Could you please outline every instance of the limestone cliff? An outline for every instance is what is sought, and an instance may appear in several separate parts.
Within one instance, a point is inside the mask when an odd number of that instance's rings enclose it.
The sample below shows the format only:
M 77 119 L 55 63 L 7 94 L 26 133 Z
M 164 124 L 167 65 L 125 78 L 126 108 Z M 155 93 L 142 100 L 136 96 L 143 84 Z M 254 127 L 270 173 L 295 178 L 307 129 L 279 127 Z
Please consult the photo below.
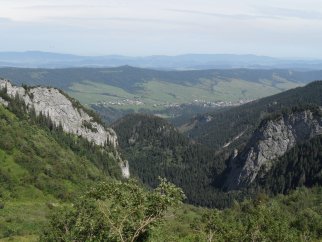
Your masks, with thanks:
M 103 127 L 103 125 L 97 122 L 81 107 L 75 105 L 68 96 L 64 94 L 59 90 L 54 88 L 38 87 L 25 88 L 12 85 L 8 80 L 0 80 L 0 89 L 5 90 L 10 97 L 13 98 L 17 95 L 24 101 L 30 111 L 33 107 L 37 115 L 41 114 L 48 116 L 56 125 L 61 125 L 65 132 L 74 134 L 82 137 L 89 141 L 101 146 L 107 144 L 112 146 L 117 150 L 118 144 L 117 135 L 113 129 Z M 122 161 L 119 154 L 117 153 L 116 158 L 120 161 L 120 165 L 124 177 L 129 177 L 128 165 L 126 161 Z M 7 106 L 8 103 L 1 98 L 0 102 Z
M 1 97 L 0 98 L 0 103 L 4 105 L 4 106 L 8 106 L 8 102 Z
M 230 162 L 230 171 L 225 186 L 229 189 L 236 189 L 247 186 L 253 182 L 257 176 L 260 170 L 265 172 L 269 170 L 275 160 L 283 155 L 298 143 L 308 140 L 314 137 L 314 136 L 322 134 L 322 117 L 319 111 L 305 110 L 282 115 L 277 118 L 264 121 L 255 132 L 244 150 L 239 154 L 233 156 Z

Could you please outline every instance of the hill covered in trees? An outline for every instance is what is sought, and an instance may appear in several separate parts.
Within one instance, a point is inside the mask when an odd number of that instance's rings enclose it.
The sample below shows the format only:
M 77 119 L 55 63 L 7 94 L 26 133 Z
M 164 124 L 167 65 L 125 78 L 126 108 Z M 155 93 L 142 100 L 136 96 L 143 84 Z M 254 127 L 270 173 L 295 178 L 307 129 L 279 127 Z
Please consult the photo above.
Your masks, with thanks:
M 217 126 L 209 126 L 209 138 L 216 141 L 222 139 L 221 134 L 226 136 L 231 135 L 231 142 L 227 137 L 224 144 L 210 143 L 202 144 L 200 139 L 192 140 L 180 134 L 178 130 L 161 118 L 145 115 L 129 115 L 112 125 L 120 138 L 120 145 L 124 154 L 129 161 L 132 174 L 137 176 L 146 184 L 154 186 L 159 175 L 166 177 L 175 184 L 183 188 L 190 202 L 194 204 L 219 207 L 229 206 L 233 200 L 253 196 L 256 191 L 266 188 L 268 193 L 273 192 L 278 188 L 262 184 L 258 186 L 254 184 L 245 187 L 239 191 L 223 192 L 227 180 L 236 179 L 239 174 L 231 172 L 231 159 L 236 155 L 236 147 L 241 151 L 247 148 L 247 144 L 253 135 L 254 145 L 261 136 L 256 134 L 255 130 L 261 128 L 260 124 L 266 120 L 270 120 L 275 128 L 275 119 L 284 113 L 287 120 L 295 119 L 295 115 L 299 115 L 293 129 L 306 130 L 313 134 L 314 126 L 310 131 L 310 124 L 306 127 L 305 121 L 300 110 L 314 110 L 322 103 L 321 94 L 321 82 L 315 82 L 303 88 L 296 89 L 271 97 L 267 98 L 229 110 L 220 111 L 208 117 L 210 121 L 204 121 L 205 125 L 221 122 L 220 130 Z M 280 169 L 298 175 L 292 175 L 289 181 L 285 181 L 288 185 L 281 184 L 279 192 L 287 192 L 291 189 L 304 185 L 311 186 L 322 183 L 319 178 L 321 170 L 320 163 L 322 158 L 316 157 L 312 160 L 303 162 L 300 152 L 295 155 L 302 163 L 296 165 L 296 159 L 287 158 L 289 163 L 279 161 L 292 152 L 285 148 L 285 151 L 275 151 L 281 155 L 274 156 L 278 161 L 274 162 L 276 168 L 266 174 L 258 175 L 258 179 L 264 176 L 263 181 L 272 181 L 276 178 L 273 173 Z M 320 148 L 314 143 L 316 139 L 305 138 L 296 140 L 300 146 L 304 142 L 315 147 L 313 154 Z M 312 183 L 308 178 L 306 183 L 294 180 L 309 176 L 315 179 Z M 321 114 L 317 113 L 316 120 L 311 122 L 321 123 Z M 238 131 L 231 130 L 232 126 L 236 127 L 243 126 Z M 272 140 L 278 140 L 274 133 L 270 133 Z M 317 140 L 321 132 L 316 129 Z M 259 153 L 265 156 L 264 151 L 260 150 Z M 238 158 L 235 166 L 239 167 Z M 255 164 L 253 168 L 246 168 L 256 170 Z M 280 141 L 285 143 L 282 136 Z M 235 139 L 233 135 L 240 136 Z M 284 132 L 296 132 L 294 130 Z M 290 142 L 289 147 L 293 147 Z M 285 164 L 289 164 L 286 169 Z M 295 136 L 301 136 L 294 133 Z M 236 110 L 236 114 L 232 110 Z
M 220 151 L 213 149 L 201 144 L 194 143 L 182 135 L 172 126 L 160 118 L 143 115 L 129 115 L 122 119 L 113 126 L 120 138 L 120 146 L 124 155 L 129 161 L 131 174 L 137 177 L 144 183 L 155 188 L 158 176 L 165 177 L 178 186 L 182 187 L 187 196 L 187 201 L 193 204 L 220 208 L 230 206 L 233 200 L 242 200 L 248 197 L 252 197 L 259 191 L 264 190 L 268 193 L 286 193 L 293 189 L 304 185 L 310 187 L 321 184 L 321 162 L 319 140 L 321 136 L 312 139 L 307 141 L 304 146 L 300 143 L 281 157 L 278 157 L 273 168 L 268 172 L 263 172 L 259 174 L 257 180 L 252 184 L 237 191 L 225 192 L 225 180 L 233 178 L 229 172 L 230 168 L 230 158 L 233 154 L 226 151 L 227 150 Z M 303 148 L 308 147 L 312 149 L 307 150 L 303 152 Z M 303 158 L 303 154 L 311 156 Z M 301 150 L 294 154 L 294 150 Z
M 181 134 L 171 125 L 166 120 L 153 116 L 136 114 L 132 114 L 121 119 L 112 126 L 118 135 L 121 149 L 126 159 L 129 160 L 131 174 L 138 177 L 144 183 L 153 187 L 157 186 L 158 177 L 165 177 L 170 181 L 182 188 L 187 196 L 187 201 L 197 205 L 223 207 L 228 205 L 229 196 L 222 194 L 218 195 L 213 185 L 216 181 L 215 177 L 223 171 L 226 166 L 223 159 L 218 158 L 215 151 L 203 145 L 195 144 L 186 137 Z
M 229 108 L 211 113 L 200 115 L 195 118 L 181 127 L 188 136 L 197 142 L 207 145 L 216 149 L 225 148 L 233 149 L 241 144 L 245 144 L 254 130 L 258 127 L 262 120 L 275 113 L 294 107 L 304 107 L 308 105 L 322 105 L 322 81 L 316 81 L 309 84 L 304 87 L 300 87 L 271 96 L 254 101 L 237 107 Z
M 268 173 L 263 172 L 263 174 L 258 177 L 256 181 L 257 185 L 265 189 L 266 192 L 275 194 L 288 193 L 293 189 L 303 186 L 309 187 L 321 185 L 322 183 L 322 134 L 306 142 L 297 145 L 284 155 L 278 159 Z

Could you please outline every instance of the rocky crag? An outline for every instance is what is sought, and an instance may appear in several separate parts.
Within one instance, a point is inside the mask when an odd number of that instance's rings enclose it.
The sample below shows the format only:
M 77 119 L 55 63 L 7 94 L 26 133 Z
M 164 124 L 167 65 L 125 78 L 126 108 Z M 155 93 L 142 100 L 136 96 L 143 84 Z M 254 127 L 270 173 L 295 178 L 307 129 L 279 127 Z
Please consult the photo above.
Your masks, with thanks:
M 254 133 L 246 147 L 240 154 L 236 150 L 230 161 L 230 171 L 225 184 L 225 187 L 230 190 L 237 189 L 250 185 L 257 177 L 260 171 L 266 172 L 270 170 L 274 161 L 283 155 L 297 144 L 305 141 L 322 134 L 322 119 L 321 110 L 315 110 L 308 109 L 281 115 L 276 118 L 265 120 Z
M 117 136 L 114 130 L 110 128 L 106 128 L 100 123 L 95 121 L 93 117 L 88 114 L 81 106 L 77 106 L 68 96 L 59 90 L 54 88 L 40 87 L 20 87 L 12 85 L 8 80 L 0 80 L 0 89 L 5 90 L 8 96 L 12 98 L 16 97 L 18 95 L 20 99 L 24 101 L 29 110 L 34 109 L 37 115 L 41 114 L 49 117 L 56 126 L 61 125 L 65 132 L 74 134 L 80 136 L 85 139 L 98 145 L 102 146 L 106 144 L 112 146 L 116 151 L 116 157 L 119 161 L 123 176 L 127 178 L 130 176 L 128 162 L 122 160 L 117 150 L 118 146 L 118 141 Z M 8 102 L 1 98 L 0 102 L 6 106 L 8 105 Z

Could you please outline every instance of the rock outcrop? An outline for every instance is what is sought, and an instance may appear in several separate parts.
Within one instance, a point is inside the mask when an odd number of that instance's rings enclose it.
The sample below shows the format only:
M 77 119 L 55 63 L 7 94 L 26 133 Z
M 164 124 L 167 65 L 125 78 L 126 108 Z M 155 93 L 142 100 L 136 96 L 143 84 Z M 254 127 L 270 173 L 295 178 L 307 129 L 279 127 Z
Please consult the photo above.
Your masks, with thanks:
M 0 98 L 0 104 L 1 104 L 7 107 L 8 106 L 8 102 L 6 101 L 1 97 Z
M 102 125 L 94 120 L 83 108 L 75 106 L 75 105 L 68 96 L 64 94 L 59 90 L 54 88 L 38 87 L 25 88 L 12 85 L 8 80 L 0 80 L 0 89 L 6 90 L 8 96 L 14 98 L 17 94 L 25 103 L 29 110 L 34 109 L 37 115 L 41 114 L 49 117 L 56 126 L 61 125 L 65 132 L 74 134 L 80 136 L 89 141 L 101 146 L 107 144 L 112 146 L 116 149 L 118 146 L 117 136 L 114 130 L 110 128 L 106 128 Z M 117 152 L 117 159 L 120 159 L 120 166 L 123 172 L 123 177 L 129 177 L 129 171 L 125 171 L 128 169 L 128 163 L 122 160 Z M 1 98 L 0 102 L 7 106 L 8 103 Z
M 275 160 L 283 155 L 297 144 L 297 143 L 305 141 L 322 134 L 322 116 L 311 110 L 305 110 L 289 114 L 285 114 L 275 119 L 268 120 L 262 123 L 258 129 L 254 133 L 246 147 L 241 153 L 232 157 L 230 164 L 230 172 L 225 185 L 227 189 L 236 189 L 247 186 L 253 182 L 257 176 L 260 170 L 267 172 L 271 167 L 274 161 Z
M 128 179 L 129 177 L 130 179 L 130 175 L 129 164 L 127 160 L 123 161 L 120 163 L 120 165 L 123 177 Z

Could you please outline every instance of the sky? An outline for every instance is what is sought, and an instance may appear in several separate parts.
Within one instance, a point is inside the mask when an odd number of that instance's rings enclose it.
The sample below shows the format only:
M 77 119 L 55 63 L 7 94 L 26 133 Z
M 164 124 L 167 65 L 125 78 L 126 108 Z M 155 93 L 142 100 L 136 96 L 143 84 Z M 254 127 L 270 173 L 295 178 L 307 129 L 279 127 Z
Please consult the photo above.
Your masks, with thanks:
M 159 55 L 176 55 L 188 53 L 196 53 L 215 54 L 219 53 L 242 54 L 251 54 L 290 58 L 313 58 L 322 59 L 322 0 L 268 0 L 264 1 L 254 0 L 0 0 L 0 51 L 23 51 L 34 50 L 85 55 L 109 55 L 114 54 L 134 56 Z

